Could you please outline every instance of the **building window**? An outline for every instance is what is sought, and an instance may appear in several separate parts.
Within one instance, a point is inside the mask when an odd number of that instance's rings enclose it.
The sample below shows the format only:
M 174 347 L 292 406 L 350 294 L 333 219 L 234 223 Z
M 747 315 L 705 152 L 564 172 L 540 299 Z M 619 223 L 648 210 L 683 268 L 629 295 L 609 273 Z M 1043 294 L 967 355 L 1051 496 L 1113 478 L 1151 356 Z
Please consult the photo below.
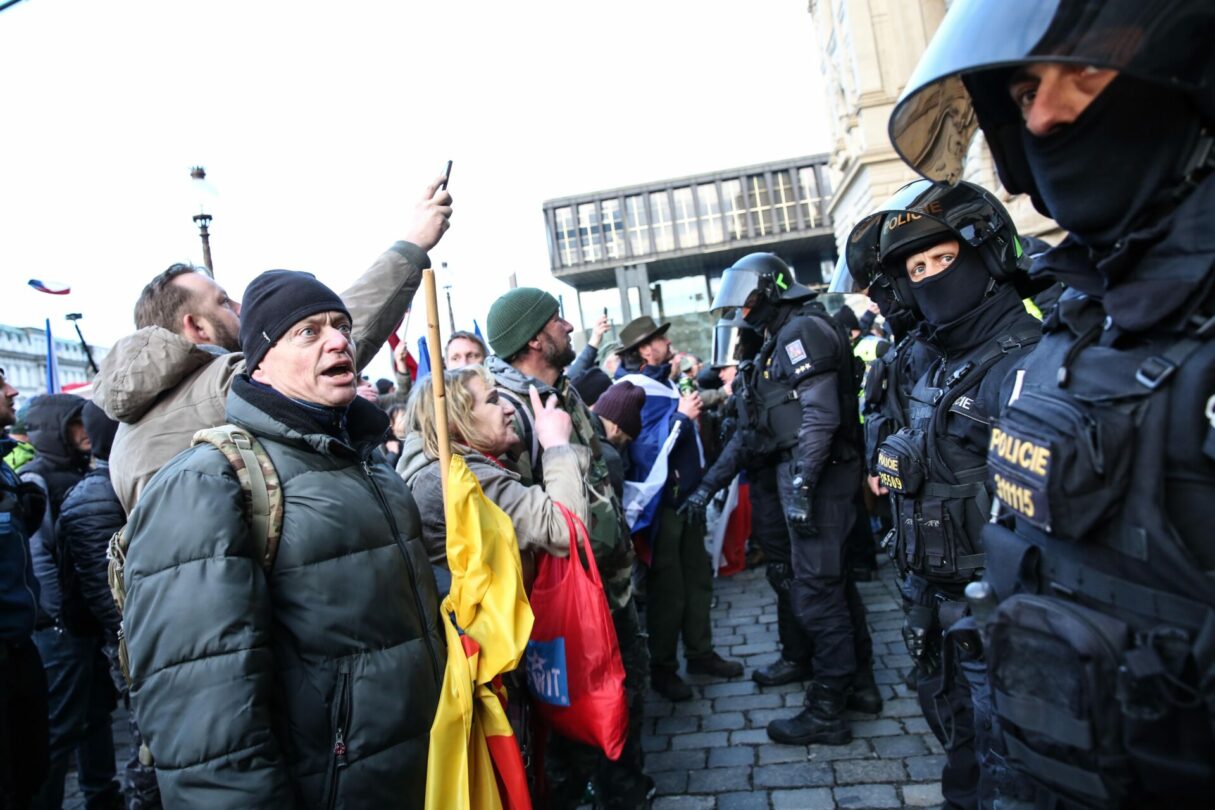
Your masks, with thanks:
M 807 228 L 817 227 L 819 223 L 820 206 L 821 198 L 819 191 L 815 172 L 812 166 L 798 169 L 798 178 Z
M 774 196 L 773 211 L 776 222 L 777 229 L 783 232 L 790 232 L 796 229 L 797 219 L 795 208 L 797 204 L 789 172 L 784 170 L 773 173 Z
M 675 188 L 673 192 L 675 211 L 675 222 L 677 230 L 679 247 L 685 248 L 699 245 L 699 237 L 695 207 L 693 200 L 693 191 L 691 187 Z
M 631 251 L 633 256 L 640 256 L 650 253 L 648 221 L 646 211 L 644 198 L 640 196 L 631 196 L 626 199 L 626 227 Z
M 756 229 L 759 236 L 767 236 L 775 231 L 772 215 L 771 204 L 764 175 L 753 175 L 748 178 L 749 188 L 753 205 L 750 210 L 754 216 Z
M 568 207 L 563 207 L 555 210 L 554 214 L 557 248 L 562 266 L 569 267 L 577 263 L 576 231 L 574 225 L 572 208 Z
M 724 239 L 723 233 L 720 202 L 715 184 L 702 184 L 696 188 L 701 214 L 701 226 L 704 240 L 706 244 L 720 243 Z
M 698 275 L 673 279 L 667 279 L 651 285 L 652 295 L 656 302 L 661 301 L 659 309 L 661 319 L 680 315 L 701 314 L 707 312 L 711 304 L 704 276 Z
M 601 201 L 601 222 L 607 258 L 614 259 L 625 256 L 624 237 L 624 226 L 619 202 L 616 198 Z
M 674 240 L 671 214 L 666 191 L 650 193 L 649 198 L 655 244 L 655 251 L 660 252 L 670 251 L 674 249 Z
M 603 242 L 603 236 L 595 203 L 578 204 L 578 233 L 583 251 L 583 258 L 585 262 L 593 262 L 598 261 L 604 257 Z
M 740 180 L 736 179 L 722 181 L 722 209 L 725 219 L 729 239 L 734 240 L 744 239 L 747 235 L 746 220 L 746 210 L 747 204 Z

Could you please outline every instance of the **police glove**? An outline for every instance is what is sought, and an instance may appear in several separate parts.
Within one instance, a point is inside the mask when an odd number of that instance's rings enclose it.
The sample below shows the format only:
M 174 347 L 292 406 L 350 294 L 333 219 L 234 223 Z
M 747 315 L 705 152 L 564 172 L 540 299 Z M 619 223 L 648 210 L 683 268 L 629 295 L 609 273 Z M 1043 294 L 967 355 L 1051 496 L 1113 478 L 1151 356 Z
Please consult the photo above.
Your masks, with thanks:
M 902 631 L 902 635 L 908 652 L 913 660 L 919 665 L 923 666 L 932 662 L 934 648 L 932 635 L 935 628 L 935 616 L 931 607 L 917 605 L 908 609 Z
M 786 521 L 793 530 L 801 534 L 812 534 L 812 516 L 809 492 L 800 473 L 792 480 L 792 491 L 785 506 L 785 513 Z
M 697 520 L 702 522 L 706 520 L 707 506 L 713 495 L 706 487 L 700 486 L 690 494 L 677 511 L 690 520 Z

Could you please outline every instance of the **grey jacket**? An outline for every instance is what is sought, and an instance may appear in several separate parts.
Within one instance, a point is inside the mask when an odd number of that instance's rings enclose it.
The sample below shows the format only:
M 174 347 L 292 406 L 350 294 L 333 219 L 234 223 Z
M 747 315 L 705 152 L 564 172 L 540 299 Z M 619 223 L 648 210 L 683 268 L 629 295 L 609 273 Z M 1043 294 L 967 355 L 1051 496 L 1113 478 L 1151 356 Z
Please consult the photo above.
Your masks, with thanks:
M 263 573 L 242 508 L 243 495 L 231 466 L 212 445 L 198 445 L 178 455 L 150 481 L 130 519 L 123 626 L 129 647 L 134 713 L 155 760 L 165 807 L 320 808 L 413 808 L 423 806 L 429 734 L 442 680 L 445 654 L 434 581 L 421 543 L 417 508 L 403 481 L 373 455 L 386 427 L 386 417 L 372 404 L 357 398 L 349 410 L 350 443 L 308 429 L 308 422 L 274 410 L 278 394 L 256 388 L 242 375 L 229 395 L 227 418 L 259 436 L 274 464 L 285 496 L 282 533 L 272 571 Z
M 245 372 L 243 353 L 227 353 L 217 347 L 196 345 L 164 328 L 146 327 L 118 341 L 104 359 L 93 385 L 93 400 L 121 424 L 111 451 L 111 479 L 125 510 L 130 514 L 148 480 L 169 460 L 189 446 L 192 435 L 199 429 L 223 424 L 227 394 L 234 378 Z M 370 362 L 407 309 L 420 283 L 422 269 L 430 266 L 426 253 L 410 242 L 397 242 L 376 261 L 341 297 L 352 315 L 357 365 L 360 370 Z
M 553 502 L 562 503 L 585 523 L 589 522 L 587 495 L 584 480 L 589 463 L 589 453 L 586 448 L 567 445 L 543 450 L 544 472 L 543 486 L 528 486 L 521 483 L 520 477 L 476 451 L 468 450 L 464 455 L 465 462 L 480 484 L 486 496 L 512 520 L 521 552 L 537 549 L 559 556 L 568 556 L 569 530 L 562 514 Z M 397 470 L 412 491 L 421 513 L 423 541 L 432 564 L 447 568 L 445 511 L 438 460 L 425 456 L 420 435 L 406 436 Z

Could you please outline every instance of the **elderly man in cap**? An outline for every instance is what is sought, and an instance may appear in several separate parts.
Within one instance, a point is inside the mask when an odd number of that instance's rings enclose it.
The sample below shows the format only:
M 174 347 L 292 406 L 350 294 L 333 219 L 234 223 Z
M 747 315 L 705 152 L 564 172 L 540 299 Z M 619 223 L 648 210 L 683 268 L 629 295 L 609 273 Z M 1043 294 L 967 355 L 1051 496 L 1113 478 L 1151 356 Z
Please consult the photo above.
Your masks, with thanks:
M 647 613 L 652 683 L 656 691 L 674 702 L 689 699 L 693 691 L 678 675 L 677 645 L 682 635 L 688 673 L 731 678 L 743 674 L 742 664 L 722 659 L 712 648 L 709 612 L 712 593 L 712 566 L 704 545 L 705 523 L 678 512 L 687 496 L 695 490 L 705 469 L 697 422 L 703 404 L 696 391 L 682 396 L 671 380 L 672 346 L 666 335 L 670 324 L 657 325 L 649 315 L 631 321 L 620 332 L 626 366 L 641 368 L 639 372 L 620 377 L 646 391 L 641 433 L 630 447 L 630 480 L 642 483 L 627 506 L 632 531 L 642 537 L 650 549 Z M 665 480 L 645 483 L 662 462 L 667 466 Z
M 165 807 L 422 807 L 430 729 L 439 695 L 445 658 L 435 582 L 420 537 L 419 513 L 405 483 L 374 453 L 388 429 L 388 416 L 356 393 L 358 379 L 350 313 L 340 297 L 309 274 L 275 269 L 258 276 L 246 289 L 239 336 L 246 372 L 233 379 L 225 418 L 258 440 L 276 471 L 282 496 L 281 534 L 276 545 L 256 542 L 236 470 L 216 447 L 204 442 L 179 454 L 151 479 L 129 519 L 125 619 L 135 715 L 155 761 Z
M 621 504 L 613 489 L 603 446 L 594 429 L 591 414 L 563 370 L 575 359 L 570 336 L 574 328 L 562 316 L 557 298 L 537 288 L 515 288 L 496 300 L 488 313 L 486 335 L 494 355 L 486 360 L 500 394 L 515 408 L 516 428 L 521 440 L 510 467 L 528 484 L 543 482 L 540 447 L 533 428 L 534 421 L 529 390 L 534 387 L 546 403 L 552 395 L 570 416 L 574 429 L 569 442 L 590 448 L 591 462 L 585 483 L 591 496 L 590 540 L 612 613 L 626 674 L 625 685 L 630 712 L 629 735 L 621 757 L 611 762 L 598 749 L 561 738 L 551 743 L 545 759 L 545 774 L 549 789 L 548 807 L 573 808 L 580 804 L 588 781 L 593 781 L 598 799 L 604 807 L 629 808 L 643 806 L 653 782 L 642 771 L 641 732 L 647 658 L 645 645 L 640 642 L 639 625 L 631 587 L 633 552 Z

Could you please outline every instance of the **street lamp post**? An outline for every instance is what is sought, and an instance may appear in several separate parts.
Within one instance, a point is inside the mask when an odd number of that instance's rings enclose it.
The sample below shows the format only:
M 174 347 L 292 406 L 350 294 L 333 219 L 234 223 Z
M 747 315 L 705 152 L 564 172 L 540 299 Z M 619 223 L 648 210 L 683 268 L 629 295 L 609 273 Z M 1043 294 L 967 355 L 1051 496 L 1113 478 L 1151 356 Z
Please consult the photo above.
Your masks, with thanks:
M 451 298 L 451 284 L 445 284 L 444 286 L 449 314 L 449 321 L 452 334 L 457 331 L 455 321 Z M 442 262 L 441 266 L 445 276 L 446 278 L 447 262 Z
M 198 226 L 202 244 L 204 265 L 209 276 L 214 279 L 214 273 L 209 240 L 209 225 L 212 220 L 212 216 L 204 211 L 200 201 L 199 212 L 191 218 Z M 204 167 L 196 166 L 191 169 L 190 177 L 199 183 L 199 191 L 207 192 L 206 181 L 206 173 Z
M 70 313 L 65 316 L 67 320 L 72 322 L 81 345 L 86 355 L 89 365 L 94 375 L 100 372 L 89 346 L 85 340 L 80 328 L 78 322 L 82 317 L 82 313 Z

